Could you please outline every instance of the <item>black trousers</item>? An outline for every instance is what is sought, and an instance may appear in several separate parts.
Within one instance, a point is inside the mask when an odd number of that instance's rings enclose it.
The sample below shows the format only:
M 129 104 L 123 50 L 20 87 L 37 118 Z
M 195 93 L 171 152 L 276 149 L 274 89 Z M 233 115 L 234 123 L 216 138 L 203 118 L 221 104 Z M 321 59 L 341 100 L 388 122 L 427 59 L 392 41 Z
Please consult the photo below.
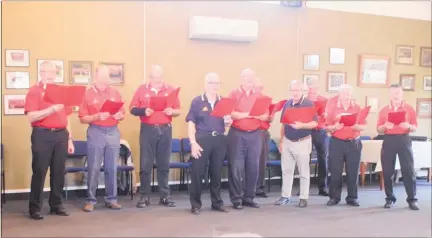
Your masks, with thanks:
M 265 189 L 265 180 L 266 164 L 268 159 L 269 153 L 269 146 L 270 134 L 268 130 L 264 130 L 263 132 L 262 130 L 262 146 L 259 164 L 259 171 L 257 184 L 256 189 L 256 193 L 263 193 Z
M 381 155 L 381 161 L 384 180 L 386 199 L 395 202 L 396 198 L 393 192 L 393 186 L 392 175 L 394 175 L 395 169 L 396 156 L 398 155 L 400 165 L 401 169 L 404 186 L 407 194 L 406 202 L 412 202 L 418 200 L 414 197 L 416 196 L 416 178 L 415 174 L 411 138 L 407 135 L 385 135 L 382 146 Z
M 362 146 L 361 140 L 340 140 L 334 137 L 331 137 L 329 145 L 329 169 L 331 176 L 330 175 L 329 193 L 330 199 L 333 199 L 339 202 L 341 199 L 343 167 L 345 163 L 345 168 L 347 184 L 347 194 L 346 201 L 355 201 L 358 197 L 357 188 Z
M 65 161 L 67 157 L 68 143 L 68 133 L 66 129 L 54 131 L 42 128 L 33 128 L 31 136 L 32 166 L 32 171 L 31 186 L 29 202 L 29 210 L 30 214 L 37 212 L 40 212 L 43 204 L 43 191 L 46 174 L 49 166 L 50 170 L 50 186 L 51 190 L 49 200 L 49 206 L 53 209 L 59 209 L 62 205 L 62 192 L 64 187 L 65 175 Z
M 328 173 L 327 170 L 327 148 L 325 144 L 326 135 L 326 131 L 324 130 L 313 130 L 312 133 L 312 142 L 315 147 L 317 155 L 318 163 L 318 188 L 321 190 L 326 188 L 327 182 Z
M 149 125 L 141 122 L 140 139 L 140 193 L 141 197 L 149 196 L 151 192 L 151 174 L 154 162 L 156 163 L 157 173 L 157 178 L 160 195 L 161 198 L 166 198 L 170 194 L 168 182 L 169 176 L 169 169 L 172 147 L 172 128 L 170 124 L 159 126 Z
M 191 183 L 189 188 L 190 196 L 190 201 L 192 208 L 201 208 L 202 206 L 201 198 L 202 188 L 202 181 L 208 169 L 210 180 L 210 194 L 212 207 L 219 207 L 223 206 L 223 201 L 221 197 L 221 174 L 224 160 L 226 156 L 227 148 L 227 141 L 226 136 L 222 135 L 213 136 L 207 133 L 197 133 L 196 138 L 197 142 L 203 150 L 201 153 L 201 157 L 197 159 L 191 158 L 192 163 L 191 172 Z

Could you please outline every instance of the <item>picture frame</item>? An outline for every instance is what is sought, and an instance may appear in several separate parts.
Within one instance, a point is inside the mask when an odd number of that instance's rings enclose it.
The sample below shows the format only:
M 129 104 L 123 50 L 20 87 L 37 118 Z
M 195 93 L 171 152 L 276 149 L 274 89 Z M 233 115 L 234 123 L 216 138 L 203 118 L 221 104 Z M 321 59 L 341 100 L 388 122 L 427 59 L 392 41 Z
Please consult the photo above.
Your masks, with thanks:
M 396 64 L 413 65 L 414 63 L 414 48 L 416 47 L 409 45 L 396 45 L 395 54 L 395 62 Z
M 5 66 L 8 67 L 29 67 L 30 63 L 29 58 L 29 51 L 24 49 L 6 49 L 5 52 Z
M 330 71 L 328 72 L 327 73 L 327 83 L 326 81 L 327 87 L 327 92 L 338 92 L 339 86 L 346 83 L 346 72 L 338 72 Z
M 22 94 L 19 94 L 15 95 L 4 95 L 4 115 L 24 115 L 25 109 L 25 101 L 26 95 Z
M 330 64 L 341 65 L 343 65 L 345 62 L 345 49 L 343 48 L 330 48 L 330 56 L 329 58 Z
M 426 91 L 432 91 L 432 76 L 430 75 L 426 75 L 428 76 L 424 76 L 423 81 L 423 90 Z
M 41 79 L 39 73 L 41 64 L 46 61 L 50 61 L 55 64 L 55 65 L 57 69 L 56 80 L 55 78 L 54 83 L 64 83 L 64 61 L 62 60 L 52 60 L 44 59 L 40 59 L 36 61 L 38 66 L 37 68 L 38 76 L 38 83 Z
M 374 113 L 378 112 L 379 108 L 379 98 L 374 97 L 370 97 L 366 96 L 365 99 L 365 107 L 371 106 L 369 107 L 371 107 L 369 112 Z
M 432 67 L 432 47 L 420 47 L 420 59 L 419 63 L 421 67 Z
M 122 63 L 101 62 L 100 61 L 100 65 L 108 66 L 106 67 L 109 69 L 110 79 L 111 85 L 120 85 L 124 84 L 124 64 Z
M 359 60 L 359 64 L 358 85 L 359 87 L 374 88 L 384 88 L 388 87 L 390 83 L 389 76 L 390 58 L 387 56 L 365 55 L 360 55 Z
M 404 92 L 405 91 L 415 91 L 415 74 L 400 74 L 400 80 L 399 84 L 400 84 Z
M 312 81 L 318 82 L 319 80 L 319 75 L 315 74 L 304 74 L 303 77 L 303 83 L 308 86 L 310 85 Z
M 313 71 L 318 71 L 319 69 L 320 60 L 320 56 L 315 54 L 307 54 L 305 55 L 304 56 L 304 64 L 303 66 L 304 70 Z
M 70 84 L 74 84 L 87 85 L 92 82 L 93 70 L 93 63 L 90 61 L 70 61 L 70 65 L 69 69 L 70 73 L 70 79 L 69 77 Z
M 418 118 L 431 118 L 432 104 L 432 99 L 430 98 L 418 98 L 417 101 L 416 109 L 416 113 Z
M 5 80 L 6 88 L 9 89 L 28 89 L 30 86 L 30 76 L 29 72 L 13 71 L 6 71 L 5 74 Z

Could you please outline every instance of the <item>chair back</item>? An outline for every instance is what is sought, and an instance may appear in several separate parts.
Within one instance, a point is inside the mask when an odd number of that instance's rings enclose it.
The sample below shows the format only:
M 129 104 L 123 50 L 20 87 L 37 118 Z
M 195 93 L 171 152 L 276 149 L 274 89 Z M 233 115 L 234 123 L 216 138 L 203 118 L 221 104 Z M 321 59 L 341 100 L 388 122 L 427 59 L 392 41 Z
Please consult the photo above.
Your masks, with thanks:
M 277 146 L 274 140 L 272 139 L 270 139 L 269 142 L 269 152 L 272 153 L 279 153 L 278 147 Z
M 182 149 L 182 153 L 191 153 L 191 147 L 189 138 L 182 138 L 181 141 Z
M 370 140 L 373 138 L 370 136 L 360 136 L 360 138 L 358 139 L 363 140 Z
M 174 153 L 181 153 L 181 143 L 180 139 L 172 139 L 172 147 L 171 152 Z

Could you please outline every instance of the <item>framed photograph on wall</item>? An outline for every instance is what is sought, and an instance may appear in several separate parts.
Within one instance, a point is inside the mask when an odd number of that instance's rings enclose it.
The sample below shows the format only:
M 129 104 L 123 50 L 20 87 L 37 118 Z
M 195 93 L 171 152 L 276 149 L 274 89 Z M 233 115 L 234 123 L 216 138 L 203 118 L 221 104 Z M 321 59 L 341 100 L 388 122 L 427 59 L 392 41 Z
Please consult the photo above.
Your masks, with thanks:
M 303 77 L 303 83 L 309 86 L 313 81 L 318 82 L 319 78 L 319 75 L 313 74 L 304 74 Z
M 339 86 L 346 83 L 346 72 L 327 72 L 327 91 L 330 92 L 338 92 Z
M 396 45 L 396 54 L 395 56 L 396 64 L 403 64 L 410 65 L 414 64 L 414 46 L 402 45 Z
M 37 72 L 41 71 L 40 70 L 40 66 L 43 62 L 48 61 L 50 61 L 55 64 L 57 70 L 56 75 L 56 77 L 54 81 L 56 83 L 64 83 L 64 62 L 61 60 L 39 60 L 37 61 L 38 65 Z M 38 81 L 40 81 L 40 76 L 38 72 Z
M 102 65 L 107 66 L 109 70 L 110 80 L 112 85 L 120 85 L 124 84 L 124 64 L 122 63 L 111 63 L 101 62 L 100 65 Z
M 387 56 L 363 55 L 360 55 L 359 70 L 358 87 L 381 88 L 388 87 L 390 82 L 388 78 L 389 72 L 389 57 Z
M 417 117 L 420 118 L 431 118 L 432 104 L 432 99 L 430 98 L 418 98 L 417 101 Z
M 318 71 L 319 69 L 320 60 L 320 56 L 318 55 L 304 55 L 304 70 Z
M 337 64 L 341 65 L 345 63 L 345 49 L 341 48 L 330 48 L 330 64 Z
M 425 67 L 432 67 L 432 48 L 430 47 L 420 47 L 420 66 Z
M 375 97 L 370 97 L 366 96 L 365 107 L 369 106 L 371 107 L 369 112 L 375 113 L 378 112 L 379 106 L 379 99 Z
M 6 49 L 5 52 L 5 66 L 8 67 L 29 67 L 29 51 L 27 50 L 12 50 Z
M 25 101 L 25 99 L 26 95 L 4 95 L 4 114 L 7 115 L 24 115 Z
M 401 85 L 403 90 L 406 91 L 414 91 L 415 89 L 415 75 L 413 74 L 401 74 L 400 77 L 400 85 Z
M 423 81 L 423 90 L 426 91 L 432 91 L 432 76 L 430 75 L 428 76 L 424 76 Z
M 90 83 L 91 82 L 93 66 L 92 62 L 88 61 L 71 61 L 70 64 L 70 84 L 82 84 L 86 85 Z
M 30 86 L 30 77 L 29 72 L 15 72 L 7 71 L 6 73 L 5 71 L 6 88 L 9 89 L 28 89 Z

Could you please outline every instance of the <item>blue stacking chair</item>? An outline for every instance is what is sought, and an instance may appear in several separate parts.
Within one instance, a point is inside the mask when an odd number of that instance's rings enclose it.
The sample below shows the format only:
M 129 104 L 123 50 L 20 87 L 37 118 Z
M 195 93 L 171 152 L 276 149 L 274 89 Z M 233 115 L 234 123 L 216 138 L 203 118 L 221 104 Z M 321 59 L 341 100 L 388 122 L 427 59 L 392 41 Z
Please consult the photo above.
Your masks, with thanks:
M 86 157 L 87 155 L 87 142 L 85 141 L 73 141 L 75 149 L 74 153 L 68 155 L 68 158 L 77 159 L 82 159 Z M 81 167 L 66 167 L 65 170 L 65 189 L 64 187 L 65 193 L 65 197 L 67 201 L 68 195 L 67 197 L 68 191 L 68 181 L 67 174 L 72 173 L 82 173 L 87 172 L 87 167 L 83 166 Z
M 360 136 L 360 138 L 358 139 L 363 140 L 372 140 L 372 137 L 370 136 Z
M 189 167 L 183 170 L 181 170 L 181 179 L 183 182 L 184 183 L 186 176 L 186 183 L 189 184 L 189 169 L 191 165 L 191 161 L 190 163 L 188 159 L 186 162 L 186 158 L 191 156 L 190 155 L 191 151 L 191 147 L 189 138 L 182 138 L 180 142 L 181 146 L 181 154 L 183 162 L 185 162 L 189 163 Z
M 4 165 L 4 147 L 2 143 L 1 144 L 1 149 L 0 147 L 1 153 L 0 157 L 1 161 L 1 186 L 2 192 L 1 190 L 2 202 L 2 207 L 4 203 L 6 203 L 5 183 Z
M 271 184 L 271 167 L 281 167 L 281 161 L 280 159 L 278 160 L 268 160 L 266 164 L 268 175 L 268 182 L 267 180 L 268 188 L 268 192 L 270 192 Z M 269 143 L 269 154 L 277 154 L 279 158 L 280 153 L 276 144 L 274 140 L 270 138 Z

